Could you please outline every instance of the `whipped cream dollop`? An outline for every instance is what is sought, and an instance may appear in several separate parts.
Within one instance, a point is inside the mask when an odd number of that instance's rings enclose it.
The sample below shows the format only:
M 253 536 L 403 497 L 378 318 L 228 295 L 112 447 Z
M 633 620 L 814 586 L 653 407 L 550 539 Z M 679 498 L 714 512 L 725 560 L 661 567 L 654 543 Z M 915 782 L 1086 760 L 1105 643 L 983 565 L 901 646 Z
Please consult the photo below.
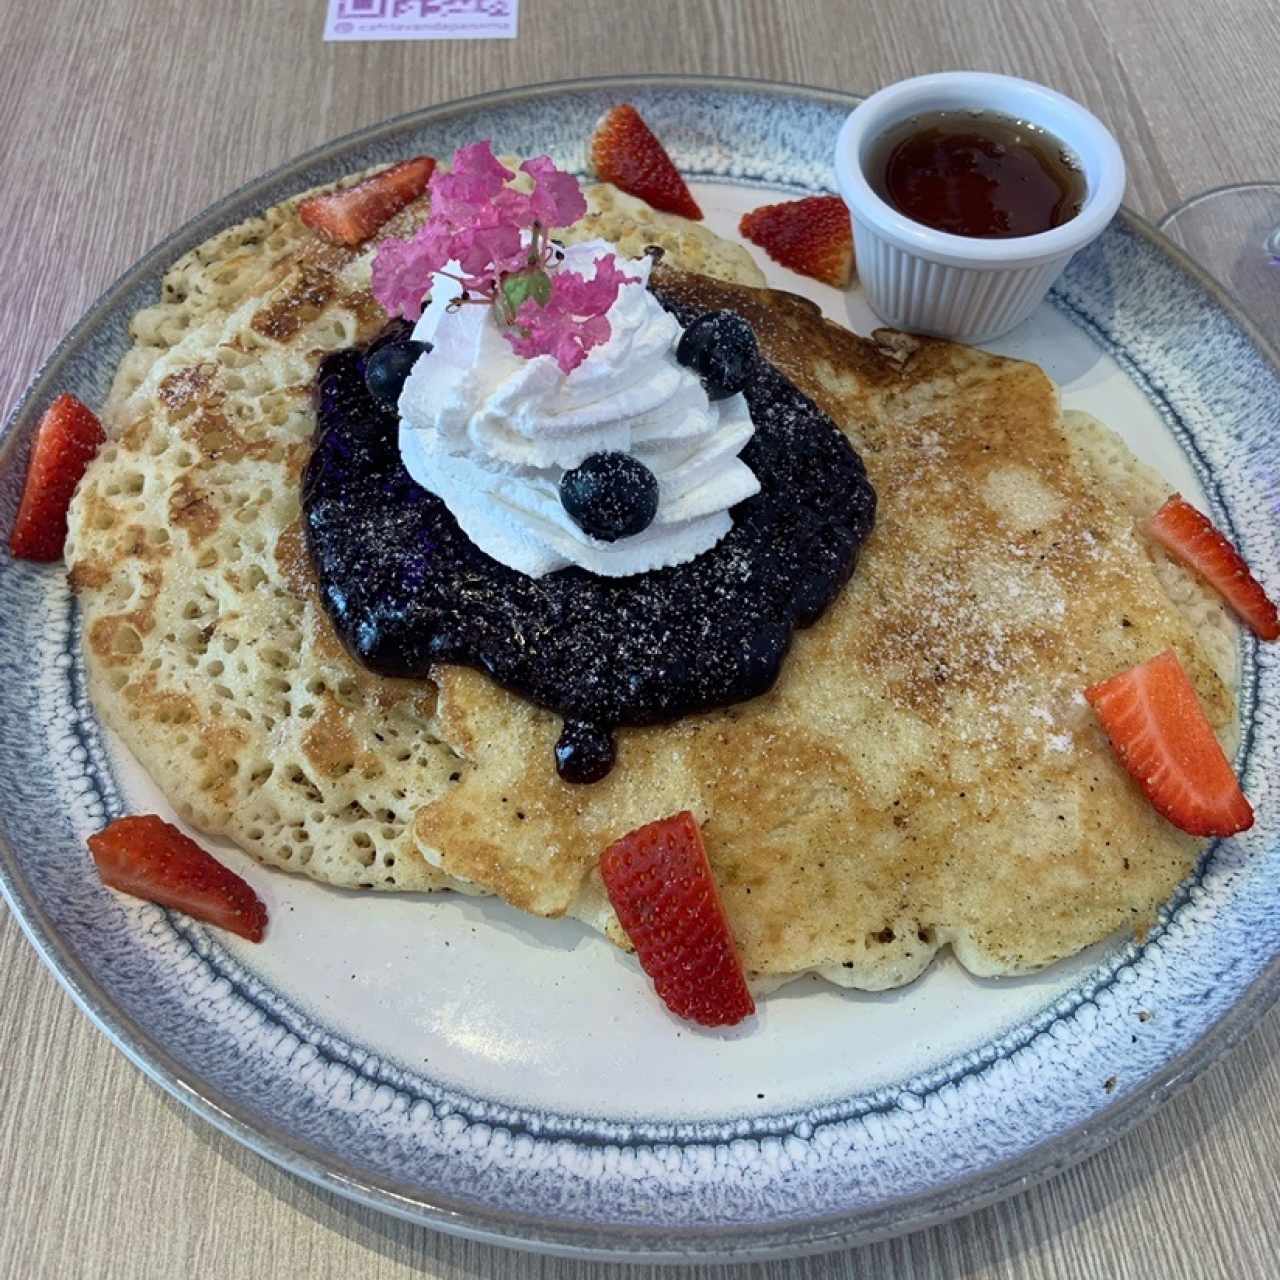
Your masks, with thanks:
M 742 394 L 711 403 L 699 378 L 674 359 L 682 327 L 646 288 L 652 261 L 647 258 L 619 263 L 638 282 L 622 286 L 608 316 L 612 336 L 567 375 L 549 354 L 526 359 L 516 354 L 502 335 L 491 306 L 451 305 L 461 288 L 445 276 L 437 276 L 430 301 L 414 329 L 414 338 L 434 345 L 414 366 L 399 396 L 401 458 L 412 479 L 442 499 L 463 530 L 480 549 L 510 568 L 536 578 L 572 564 L 604 576 L 624 576 L 683 563 L 714 546 L 732 527 L 730 507 L 759 491 L 759 480 L 738 455 L 754 431 Z M 659 503 L 654 521 L 642 532 L 611 543 L 590 537 L 566 513 L 559 494 L 561 476 L 593 453 L 626 452 L 646 465 L 658 481 Z M 598 239 L 566 248 L 563 267 L 593 279 L 595 260 L 616 250 Z

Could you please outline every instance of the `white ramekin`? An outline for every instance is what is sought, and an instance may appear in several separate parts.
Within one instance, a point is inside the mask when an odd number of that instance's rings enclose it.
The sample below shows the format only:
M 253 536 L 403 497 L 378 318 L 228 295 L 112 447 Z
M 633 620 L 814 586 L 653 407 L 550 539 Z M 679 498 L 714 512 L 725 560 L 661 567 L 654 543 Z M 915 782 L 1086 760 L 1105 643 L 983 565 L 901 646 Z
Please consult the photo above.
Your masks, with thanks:
M 835 155 L 836 182 L 852 216 L 857 272 L 870 306 L 885 323 L 896 328 L 976 343 L 1008 332 L 1036 308 L 1074 253 L 1094 240 L 1115 215 L 1125 188 L 1125 165 L 1116 141 L 1097 118 L 1074 101 L 1044 86 L 1008 76 L 969 72 L 946 72 L 900 81 L 874 94 L 853 111 L 839 132 Z M 919 112 L 978 108 L 1037 124 L 1061 140 L 1077 158 L 1085 175 L 1086 195 L 1080 213 L 1068 222 L 1041 234 L 1005 239 L 979 239 L 943 233 L 909 219 L 876 195 L 864 171 L 883 132 Z

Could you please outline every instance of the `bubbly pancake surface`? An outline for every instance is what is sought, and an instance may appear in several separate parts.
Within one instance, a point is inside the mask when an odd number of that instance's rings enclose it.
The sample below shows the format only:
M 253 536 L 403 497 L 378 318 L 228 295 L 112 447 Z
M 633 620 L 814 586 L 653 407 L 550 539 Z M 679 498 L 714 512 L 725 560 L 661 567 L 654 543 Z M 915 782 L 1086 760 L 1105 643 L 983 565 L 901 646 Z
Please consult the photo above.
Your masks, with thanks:
M 1104 427 L 1060 416 L 1056 390 L 1039 368 L 946 343 L 882 334 L 868 341 L 823 320 L 811 303 L 766 289 L 743 250 L 602 188 L 593 190 L 589 217 L 569 234 L 665 245 L 665 285 L 699 308 L 733 307 L 753 322 L 766 356 L 850 434 L 880 495 L 879 522 L 850 586 L 818 625 L 798 635 L 774 691 L 749 703 L 666 726 L 621 731 L 615 772 L 590 788 L 560 783 L 549 761 L 560 721 L 463 668 L 439 668 L 434 683 L 377 679 L 351 662 L 320 611 L 299 533 L 297 483 L 314 423 L 309 384 L 322 353 L 370 337 L 383 318 L 367 292 L 370 256 L 322 245 L 299 225 L 293 200 L 199 248 L 170 272 L 161 304 L 140 314 L 105 417 L 112 441 L 92 467 L 74 505 L 68 559 L 81 604 L 88 670 L 96 704 L 187 819 L 232 839 L 266 862 L 345 887 L 492 891 L 528 912 L 580 914 L 623 943 L 594 871 L 600 848 L 632 827 L 685 807 L 697 814 L 748 969 L 769 976 L 818 969 L 837 982 L 878 989 L 911 980 L 947 942 L 979 974 L 1034 969 L 1122 927 L 1143 926 L 1193 864 L 1199 846 L 1158 818 L 1118 767 L 1079 694 L 1085 684 L 1174 646 L 1216 726 L 1231 731 L 1235 652 L 1232 626 L 1196 587 L 1134 537 L 1134 523 L 1164 492 Z M 413 207 L 384 231 L 401 235 L 424 211 Z M 681 265 L 721 276 L 681 275 Z

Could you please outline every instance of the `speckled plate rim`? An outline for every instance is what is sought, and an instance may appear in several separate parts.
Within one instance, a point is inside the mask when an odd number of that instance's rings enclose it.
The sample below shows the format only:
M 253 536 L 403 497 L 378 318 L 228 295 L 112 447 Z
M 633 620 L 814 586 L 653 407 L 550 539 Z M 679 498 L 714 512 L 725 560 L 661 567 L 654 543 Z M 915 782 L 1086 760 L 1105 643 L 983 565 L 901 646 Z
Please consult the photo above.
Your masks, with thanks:
M 566 1256 L 657 1262 L 740 1261 L 820 1252 L 911 1232 L 972 1211 L 1024 1189 L 1089 1157 L 1145 1118 L 1237 1043 L 1280 996 L 1280 957 L 1274 957 L 1230 1007 L 1189 1046 L 1147 1077 L 1141 1086 L 1018 1156 L 929 1190 L 862 1209 L 755 1227 L 667 1228 L 613 1227 L 489 1209 L 448 1197 L 425 1197 L 418 1187 L 366 1176 L 282 1127 L 260 1121 L 179 1062 L 133 1018 L 120 1009 L 68 947 L 38 903 L 12 848 L 0 839 L 0 889 L 34 948 L 78 1005 L 139 1068 L 188 1107 L 240 1143 L 315 1184 L 353 1200 L 418 1223 L 485 1242 Z M 236 189 L 157 245 L 109 286 L 59 343 L 14 406 L 0 435 L 0 459 L 15 445 L 16 429 L 31 402 L 43 403 L 94 330 L 128 293 L 187 249 L 226 225 L 245 203 L 322 164 L 336 166 L 349 153 L 415 128 L 483 108 L 592 90 L 656 89 L 770 94 L 851 109 L 861 98 L 839 91 L 733 77 L 644 75 L 577 79 L 486 93 L 407 113 L 327 143 Z M 1213 279 L 1141 217 L 1124 208 L 1119 216 L 1130 232 L 1150 242 L 1198 284 L 1273 368 L 1280 369 L 1280 357 Z

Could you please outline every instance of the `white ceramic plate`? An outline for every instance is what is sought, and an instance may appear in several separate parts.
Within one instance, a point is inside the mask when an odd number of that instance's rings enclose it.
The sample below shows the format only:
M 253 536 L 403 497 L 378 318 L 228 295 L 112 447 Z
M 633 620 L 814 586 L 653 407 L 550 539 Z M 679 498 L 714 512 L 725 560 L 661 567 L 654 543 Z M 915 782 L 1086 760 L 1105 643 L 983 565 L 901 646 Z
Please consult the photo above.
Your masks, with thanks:
M 656 1259 L 737 1258 L 805 1252 L 910 1229 L 987 1202 L 1094 1150 L 1228 1045 L 1276 994 L 1280 947 L 1280 841 L 1271 783 L 1280 756 L 1274 655 L 1243 645 L 1241 770 L 1261 818 L 1251 833 L 1213 850 L 1143 948 L 1118 940 L 1021 981 L 978 981 L 945 955 L 912 987 L 877 995 L 837 991 L 811 978 L 766 998 L 750 1028 L 721 1034 L 681 1029 L 665 1014 L 636 964 L 576 923 L 533 920 L 490 900 L 353 895 L 264 870 L 230 847 L 221 853 L 265 898 L 274 924 L 260 948 L 102 889 L 86 856 L 83 838 L 120 810 L 169 812 L 155 785 L 99 726 L 83 694 L 75 607 L 59 571 L 2 559 L 0 573 L 0 884 L 33 943 L 88 1013 L 152 1076 L 227 1132 L 300 1174 L 364 1201 L 450 1231 L 557 1252 Z M 186 248 L 294 191 L 362 166 L 491 136 L 498 151 L 543 152 L 577 170 L 592 122 L 608 104 L 635 101 L 688 175 L 712 229 L 733 236 L 741 213 L 776 196 L 832 189 L 831 143 L 854 99 L 833 93 L 746 82 L 658 78 L 583 82 L 491 95 L 406 116 L 317 150 L 211 208 L 125 274 L 68 335 L 10 419 L 0 449 L 0 526 L 13 519 L 33 422 L 57 390 L 99 403 L 125 348 L 128 315 L 155 296 L 162 271 Z M 1280 588 L 1274 457 L 1280 448 L 1280 377 L 1274 360 L 1207 279 L 1142 222 L 1128 214 L 1072 265 L 1047 304 L 995 350 L 1039 362 L 1062 386 L 1065 406 L 1094 412 L 1229 531 L 1275 594 Z M 762 261 L 771 284 L 811 296 L 832 316 L 865 333 L 875 322 L 856 291 L 845 295 Z

